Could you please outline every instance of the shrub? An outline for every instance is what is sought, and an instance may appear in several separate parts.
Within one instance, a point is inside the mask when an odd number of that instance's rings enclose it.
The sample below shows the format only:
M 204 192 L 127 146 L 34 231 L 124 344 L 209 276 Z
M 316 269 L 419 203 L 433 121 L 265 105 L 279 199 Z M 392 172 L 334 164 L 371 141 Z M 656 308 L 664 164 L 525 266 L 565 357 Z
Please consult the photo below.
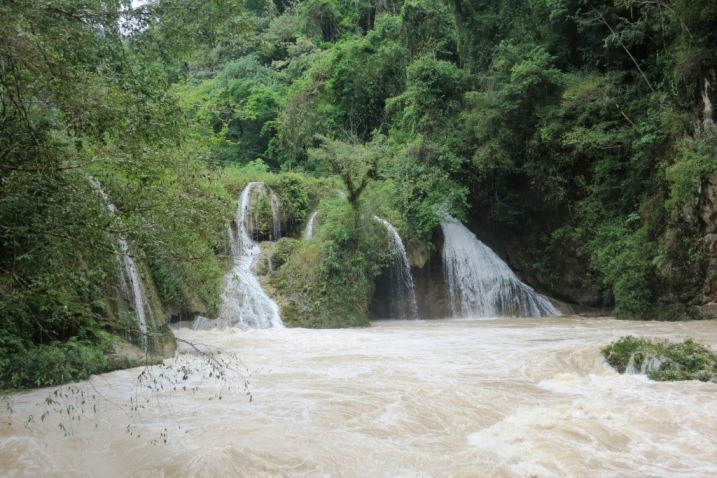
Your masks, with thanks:
M 592 266 L 603 274 L 603 283 L 611 289 L 615 298 L 617 315 L 623 318 L 645 317 L 652 308 L 655 297 L 653 289 L 655 282 L 654 260 L 659 252 L 642 227 L 633 231 L 633 223 L 639 222 L 639 216 L 632 214 L 625 222 L 615 221 L 605 223 L 599 227 L 590 245 L 592 253 Z
M 284 262 L 270 277 L 271 283 L 281 297 L 283 322 L 289 326 L 319 328 L 369 326 L 368 316 L 370 303 L 374 288 L 374 279 L 379 272 L 383 254 L 381 245 L 385 232 L 369 214 L 361 214 L 357 217 L 352 209 L 344 200 L 324 200 L 320 208 L 321 226 L 312 240 L 307 242 L 289 241 L 278 241 L 273 257 L 281 258 Z
M 717 355 L 713 351 L 689 338 L 679 343 L 626 336 L 601 350 L 608 363 L 620 373 L 646 373 L 652 380 L 665 381 L 697 380 L 704 381 L 717 381 Z
M 35 346 L 0 361 L 0 382 L 3 388 L 12 389 L 49 386 L 86 379 L 91 375 L 108 371 L 109 366 L 104 353 L 109 343 L 106 338 L 98 343 L 78 339 L 74 337 L 65 342 L 55 342 L 45 345 Z
M 276 270 L 282 267 L 287 261 L 293 252 L 300 243 L 298 240 L 286 237 L 280 239 L 275 245 L 271 253 L 270 261 L 272 269 Z

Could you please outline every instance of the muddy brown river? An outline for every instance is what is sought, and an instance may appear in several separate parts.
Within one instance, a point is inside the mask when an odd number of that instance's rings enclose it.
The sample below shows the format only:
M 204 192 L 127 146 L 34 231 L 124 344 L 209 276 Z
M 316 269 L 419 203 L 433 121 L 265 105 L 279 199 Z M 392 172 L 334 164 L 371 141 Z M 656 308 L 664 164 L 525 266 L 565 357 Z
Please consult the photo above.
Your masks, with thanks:
M 618 375 L 600 356 L 600 348 L 625 334 L 680 340 L 690 336 L 717 349 L 717 322 L 656 323 L 619 321 L 607 318 L 564 317 L 543 319 L 455 320 L 377 322 L 367 329 L 329 330 L 286 329 L 203 331 L 175 329 L 177 336 L 204 351 L 223 350 L 213 358 L 227 363 L 213 370 L 207 357 L 188 344 L 182 344 L 179 356 L 165 366 L 112 372 L 69 387 L 36 390 L 7 397 L 0 412 L 0 476 L 175 477 L 299 476 L 338 477 L 698 477 L 717 476 L 717 384 L 694 382 L 658 383 L 639 375 Z

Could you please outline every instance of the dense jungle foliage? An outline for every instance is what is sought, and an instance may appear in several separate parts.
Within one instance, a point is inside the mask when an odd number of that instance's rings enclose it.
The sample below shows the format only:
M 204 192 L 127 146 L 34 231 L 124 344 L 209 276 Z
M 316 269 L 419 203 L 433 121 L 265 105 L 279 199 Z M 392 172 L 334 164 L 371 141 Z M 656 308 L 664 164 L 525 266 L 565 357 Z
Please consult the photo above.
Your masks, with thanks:
M 124 334 L 136 322 L 119 297 L 118 237 L 125 238 L 151 290 L 150 299 L 162 318 L 217 314 L 222 277 L 230 262 L 224 230 L 235 212 L 237 195 L 249 180 L 262 180 L 278 191 L 286 216 L 288 237 L 275 245 L 265 282 L 278 296 L 288 325 L 341 326 L 366 324 L 374 281 L 385 262 L 383 230 L 372 218 L 376 213 L 395 225 L 411 248 L 427 255 L 438 246 L 438 206 L 471 223 L 487 225 L 514 250 L 511 263 L 538 288 L 568 301 L 613 306 L 624 317 L 681 317 L 685 305 L 701 305 L 717 298 L 717 268 L 706 236 L 717 231 L 710 209 L 717 181 L 717 131 L 712 120 L 717 64 L 717 4 L 709 0 L 206 0 L 0 0 L 0 382 L 3 388 L 45 385 L 83 377 L 110 367 L 103 354 L 111 348 L 111 335 Z M 315 239 L 299 242 L 308 215 L 318 208 L 320 220 Z M 102 185 L 106 199 L 92 186 L 91 177 Z

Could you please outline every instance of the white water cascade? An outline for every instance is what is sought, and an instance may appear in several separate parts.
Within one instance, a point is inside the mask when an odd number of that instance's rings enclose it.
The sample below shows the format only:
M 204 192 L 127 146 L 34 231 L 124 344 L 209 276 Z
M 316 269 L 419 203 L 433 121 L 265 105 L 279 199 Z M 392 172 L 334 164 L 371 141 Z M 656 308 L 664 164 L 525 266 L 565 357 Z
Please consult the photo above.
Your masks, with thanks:
M 547 299 L 537 293 L 529 286 L 523 283 L 501 259 L 487 246 L 477 239 L 475 235 L 453 217 L 446 215 L 440 220 L 445 239 L 443 254 L 444 273 L 449 286 L 452 314 L 454 318 L 513 316 L 531 317 L 556 316 L 561 314 Z
M 712 103 L 710 99 L 710 94 L 712 90 L 712 85 L 709 78 L 704 78 L 704 88 L 702 93 L 703 105 L 703 126 L 706 131 L 710 131 L 714 128 L 715 124 L 713 118 L 713 107 Z
M 308 222 L 307 220 L 307 224 L 305 232 L 305 240 L 309 240 L 312 238 L 313 234 L 313 230 L 316 217 L 317 217 L 318 211 L 314 211 L 310 216 Z
M 389 248 L 391 256 L 391 262 L 389 271 L 391 279 L 391 313 L 396 315 L 398 319 L 419 319 L 414 285 L 409 263 L 404 245 L 397 230 L 390 223 L 375 215 L 374 219 L 382 224 L 387 230 L 389 237 Z
M 129 247 L 126 239 L 119 234 L 118 239 L 119 250 L 116 255 L 118 261 L 122 272 L 122 278 L 123 288 L 130 296 L 131 294 L 137 320 L 137 324 L 140 335 L 140 345 L 143 351 L 147 351 L 147 311 L 151 315 L 151 310 L 145 299 L 146 296 L 144 284 L 138 271 L 137 266 L 129 251 Z M 117 209 L 99 183 L 94 177 L 88 176 L 89 181 L 96 193 L 102 197 L 108 210 L 117 219 Z
M 272 240 L 275 242 L 281 238 L 281 228 L 280 209 L 280 205 L 278 197 L 275 194 L 270 188 L 266 188 L 262 183 L 262 187 L 264 188 L 264 192 L 269 194 L 273 218 L 273 236 Z
M 251 182 L 245 188 L 240 197 L 236 220 L 238 232 L 235 236 L 230 226 L 228 233 L 234 260 L 233 266 L 226 277 L 226 284 L 222 294 L 223 302 L 217 321 L 211 321 L 216 325 L 239 325 L 249 328 L 283 327 L 277 304 L 266 294 L 253 270 L 254 265 L 261 252 L 259 244 L 251 238 L 250 234 L 258 220 L 249 216 L 253 191 L 269 195 L 273 214 L 273 239 L 277 240 L 280 236 L 279 202 L 274 193 L 261 182 Z M 194 328 L 204 328 L 210 325 L 208 320 L 196 320 Z
M 640 368 L 638 369 L 635 363 L 635 356 L 633 353 L 630 357 L 624 373 L 627 374 L 637 374 L 648 375 L 653 372 L 658 371 L 665 359 L 661 357 L 652 356 L 652 355 L 642 358 L 642 362 Z

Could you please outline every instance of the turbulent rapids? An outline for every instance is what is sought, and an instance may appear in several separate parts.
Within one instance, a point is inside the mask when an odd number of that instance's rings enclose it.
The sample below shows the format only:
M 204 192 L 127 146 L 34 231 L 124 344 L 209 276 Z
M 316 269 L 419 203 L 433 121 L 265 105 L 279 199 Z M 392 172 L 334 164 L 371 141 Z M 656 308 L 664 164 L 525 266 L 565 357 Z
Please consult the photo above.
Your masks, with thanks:
M 534 319 L 403 321 L 380 322 L 367 329 L 329 330 L 288 329 L 176 331 L 179 337 L 197 344 L 211 344 L 240 356 L 253 400 L 244 395 L 240 376 L 231 376 L 231 384 L 206 379 L 205 361 L 185 344 L 172 369 L 180 386 L 149 393 L 135 384 L 142 369 L 112 372 L 75 386 L 85 394 L 86 405 L 75 396 L 54 399 L 88 410 L 81 420 L 70 421 L 66 414 L 51 413 L 41 420 L 51 388 L 10 395 L 11 415 L 1 406 L 0 476 L 168 477 L 201 476 L 314 476 L 389 477 L 488 476 L 499 477 L 636 476 L 687 477 L 717 475 L 717 431 L 713 423 L 717 404 L 717 384 L 696 382 L 652 382 L 642 375 L 620 375 L 606 365 L 599 352 L 603 346 L 625 334 L 680 340 L 688 336 L 712 346 L 717 345 L 717 323 L 710 321 L 682 323 L 651 323 L 563 317 Z M 154 378 L 171 372 L 150 367 Z M 136 415 L 129 412 L 136 403 L 143 406 Z M 190 372 L 184 381 L 183 367 Z

